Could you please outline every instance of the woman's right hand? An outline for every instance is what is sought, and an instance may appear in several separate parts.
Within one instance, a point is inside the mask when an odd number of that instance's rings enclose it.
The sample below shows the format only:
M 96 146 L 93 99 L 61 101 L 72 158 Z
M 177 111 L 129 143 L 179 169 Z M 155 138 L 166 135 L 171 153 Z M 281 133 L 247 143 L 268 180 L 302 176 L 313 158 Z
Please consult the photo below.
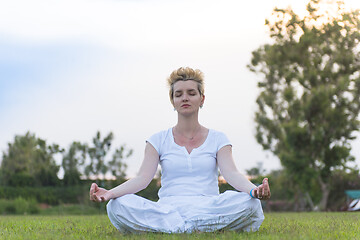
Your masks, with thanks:
M 97 187 L 99 186 L 95 183 L 92 183 L 90 190 L 90 200 L 96 202 L 104 202 L 110 199 L 111 199 L 109 191 L 103 188 Z

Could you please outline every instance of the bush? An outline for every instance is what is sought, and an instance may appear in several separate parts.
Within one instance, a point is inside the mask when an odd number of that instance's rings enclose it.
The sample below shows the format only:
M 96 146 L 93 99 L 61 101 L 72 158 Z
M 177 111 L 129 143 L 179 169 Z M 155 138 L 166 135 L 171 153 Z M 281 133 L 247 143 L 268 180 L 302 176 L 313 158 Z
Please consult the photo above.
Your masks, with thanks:
M 27 201 L 21 197 L 17 198 L 13 201 L 13 203 L 15 211 L 16 214 L 23 214 L 27 213 L 28 205 L 29 205 Z
M 14 200 L 0 199 L 0 214 L 35 214 L 39 212 L 39 208 L 37 204 L 36 200 L 33 199 L 27 200 L 21 197 L 19 197 Z
M 1 199 L 0 200 L 0 214 L 7 214 L 5 213 L 15 214 L 16 211 L 13 205 L 12 207 L 9 200 Z
M 0 187 L 0 196 L 7 199 L 15 199 L 20 197 L 26 199 L 34 199 L 38 202 L 53 205 L 57 205 L 61 203 L 81 203 L 84 198 L 88 196 L 89 187 L 84 185 L 85 186 L 61 187 L 9 187 L 3 186 L 5 187 Z

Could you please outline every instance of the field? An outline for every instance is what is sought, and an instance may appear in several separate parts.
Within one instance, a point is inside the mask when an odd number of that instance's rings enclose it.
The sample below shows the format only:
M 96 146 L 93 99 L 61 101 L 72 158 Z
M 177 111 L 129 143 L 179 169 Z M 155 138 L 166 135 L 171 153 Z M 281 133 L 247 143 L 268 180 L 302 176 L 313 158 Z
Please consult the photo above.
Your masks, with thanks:
M 135 240 L 156 239 L 172 240 L 193 239 L 220 239 L 224 240 L 231 239 L 329 239 L 360 239 L 360 212 L 348 213 L 330 213 L 269 213 L 265 214 L 266 218 L 260 230 L 254 233 L 241 233 L 229 232 L 207 233 L 179 234 L 156 234 L 152 233 L 139 235 L 121 235 L 111 224 L 106 215 L 76 216 L 0 216 L 0 239 L 131 239 Z

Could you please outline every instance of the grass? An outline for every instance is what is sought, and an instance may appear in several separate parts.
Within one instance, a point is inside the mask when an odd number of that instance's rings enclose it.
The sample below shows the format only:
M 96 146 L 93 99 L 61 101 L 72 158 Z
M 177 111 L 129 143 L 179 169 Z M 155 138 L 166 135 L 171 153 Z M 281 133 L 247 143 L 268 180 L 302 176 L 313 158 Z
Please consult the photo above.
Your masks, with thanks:
M 330 239 L 360 239 L 360 212 L 351 213 L 339 212 L 331 213 L 269 213 L 265 214 L 266 219 L 258 232 L 252 233 L 219 232 L 215 233 L 171 234 L 156 234 L 152 233 L 137 235 L 122 235 L 112 226 L 106 215 L 76 216 L 0 216 L 0 239 L 120 239 L 143 240 L 153 240 L 157 239 L 172 240 L 195 239 L 202 240 L 209 239 L 219 239 L 223 240 L 232 239 Z

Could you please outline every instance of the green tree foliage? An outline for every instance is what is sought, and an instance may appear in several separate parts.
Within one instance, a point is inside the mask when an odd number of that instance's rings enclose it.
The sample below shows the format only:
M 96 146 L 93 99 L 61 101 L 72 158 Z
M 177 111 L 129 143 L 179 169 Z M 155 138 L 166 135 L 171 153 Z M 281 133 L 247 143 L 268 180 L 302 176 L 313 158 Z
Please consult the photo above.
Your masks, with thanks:
M 85 175 L 89 177 L 91 175 L 95 175 L 98 179 L 101 173 L 103 178 L 108 170 L 108 168 L 105 161 L 105 157 L 110 149 L 112 140 L 113 140 L 113 133 L 111 132 L 103 139 L 101 139 L 101 135 L 99 131 L 98 131 L 93 139 L 93 146 L 91 147 L 87 147 L 87 152 L 90 158 L 90 163 L 86 166 L 85 171 Z
M 113 139 L 113 133 L 111 132 L 106 136 L 102 139 L 99 130 L 93 140 L 93 145 L 89 147 L 85 145 L 87 153 L 89 157 L 90 161 L 85 167 L 85 175 L 89 178 L 91 175 L 97 179 L 104 179 L 106 174 L 110 173 L 116 178 L 122 180 L 126 175 L 126 171 L 127 165 L 122 161 L 126 158 L 130 157 L 134 150 L 127 150 L 124 144 L 114 151 L 111 161 L 107 157 L 107 156 L 111 149 L 111 143 Z
M 133 151 L 132 149 L 128 150 L 127 151 L 124 144 L 117 149 L 115 151 L 112 157 L 112 160 L 108 163 L 109 169 L 112 175 L 116 177 L 119 180 L 125 179 L 126 175 L 127 164 L 123 162 L 123 159 L 130 157 L 132 155 Z
M 355 160 L 350 154 L 350 141 L 355 139 L 354 133 L 359 130 L 360 92 L 360 24 L 359 11 L 345 11 L 342 3 L 326 3 L 316 0 L 311 0 L 307 6 L 307 14 L 302 18 L 289 9 L 274 9 L 272 18 L 266 20 L 266 24 L 269 28 L 272 44 L 265 44 L 253 52 L 251 63 L 248 67 L 253 72 L 262 74 L 264 78 L 258 82 L 260 93 L 257 99 L 258 109 L 256 113 L 256 139 L 264 148 L 271 151 L 278 156 L 289 177 L 305 192 L 311 187 L 312 179 L 316 179 L 322 194 L 320 205 L 321 210 L 326 208 L 330 190 L 330 179 L 333 171 L 337 169 L 345 169 L 348 161 Z
M 16 135 L 13 143 L 8 143 L 8 150 L 3 153 L 3 158 L 1 164 L 1 182 L 3 185 L 14 186 L 54 186 L 59 184 L 59 180 L 57 176 L 59 169 L 54 159 L 54 154 L 62 151 L 57 144 L 47 145 L 45 140 L 35 137 L 35 135 L 28 132 L 23 136 Z
M 81 173 L 79 167 L 85 163 L 86 155 L 86 146 L 82 144 L 79 142 L 73 142 L 70 146 L 67 152 L 64 152 L 62 162 L 62 167 L 64 171 L 63 184 L 69 186 L 79 184 L 80 182 Z
M 246 170 L 247 175 L 254 177 L 263 176 L 265 175 L 265 171 L 267 170 L 263 169 L 263 163 L 261 162 L 257 162 L 257 167 L 254 167 L 250 169 Z M 260 181 L 261 184 L 262 180 L 262 178 Z

